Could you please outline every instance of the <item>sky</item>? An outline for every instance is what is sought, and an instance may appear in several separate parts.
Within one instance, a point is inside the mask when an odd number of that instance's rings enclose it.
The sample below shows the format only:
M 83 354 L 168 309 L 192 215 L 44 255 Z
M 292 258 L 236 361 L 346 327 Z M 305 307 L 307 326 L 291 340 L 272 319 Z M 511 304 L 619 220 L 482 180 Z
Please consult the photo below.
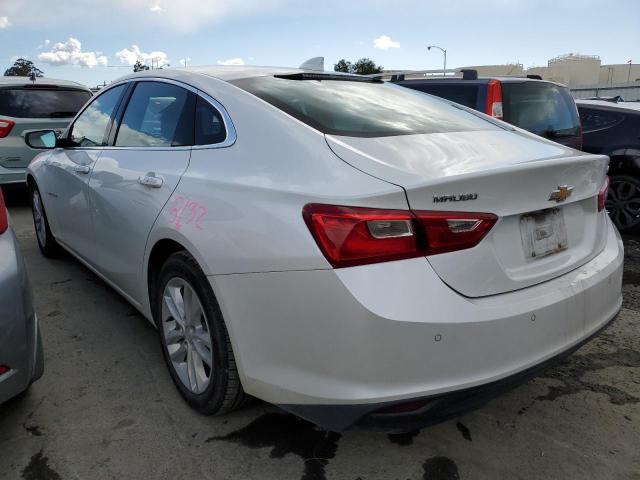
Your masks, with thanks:
M 0 0 L 0 67 L 4 71 L 18 57 L 29 58 L 49 77 L 69 79 L 91 86 L 111 81 L 130 72 L 135 61 L 180 69 L 185 65 L 241 64 L 280 66 L 297 66 L 310 57 L 324 56 L 327 70 L 342 57 L 352 61 L 366 56 L 388 69 L 442 69 L 443 55 L 437 49 L 427 50 L 427 45 L 437 45 L 447 50 L 448 68 L 488 64 L 521 63 L 526 67 L 546 65 L 548 60 L 561 54 L 576 53 L 601 56 L 603 64 L 634 62 L 640 64 L 640 0 L 321 0 Z

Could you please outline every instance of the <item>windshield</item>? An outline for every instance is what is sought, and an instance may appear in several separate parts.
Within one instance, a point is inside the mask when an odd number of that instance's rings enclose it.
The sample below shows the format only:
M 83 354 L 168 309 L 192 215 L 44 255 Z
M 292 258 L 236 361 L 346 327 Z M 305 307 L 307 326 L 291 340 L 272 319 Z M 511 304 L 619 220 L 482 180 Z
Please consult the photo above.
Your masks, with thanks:
M 233 84 L 253 94 L 323 133 L 342 136 L 375 137 L 418 134 L 500 129 L 496 125 L 438 99 L 401 87 L 381 82 L 353 81 L 330 79 L 297 79 L 266 76 L 234 80 Z
M 73 118 L 91 96 L 88 91 L 76 90 L 53 89 L 49 90 L 41 89 L 36 90 L 18 88 L 20 89 L 0 89 L 0 115 L 18 118 Z
M 580 127 L 580 123 L 575 103 L 567 89 L 554 84 L 542 82 L 524 82 L 520 83 L 502 82 L 504 118 L 506 121 L 531 132 L 551 138 L 564 135 L 574 135 L 578 133 Z

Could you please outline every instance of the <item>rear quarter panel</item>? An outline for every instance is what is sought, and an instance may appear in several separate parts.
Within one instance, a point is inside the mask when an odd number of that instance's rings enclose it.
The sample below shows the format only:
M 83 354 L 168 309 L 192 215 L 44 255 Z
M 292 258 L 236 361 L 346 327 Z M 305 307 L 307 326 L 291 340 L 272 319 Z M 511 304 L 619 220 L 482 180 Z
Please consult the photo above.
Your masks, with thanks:
M 160 240 L 169 238 L 185 246 L 196 259 L 206 275 L 216 275 L 274 271 L 326 269 L 331 268 L 319 250 L 302 217 L 303 206 L 310 202 L 407 209 L 406 198 L 402 189 L 354 169 L 331 152 L 323 135 L 246 92 L 223 82 L 215 82 L 206 92 L 226 107 L 236 129 L 237 139 L 232 146 L 224 148 L 194 148 L 188 169 L 154 225 L 147 243 L 145 272 L 152 247 Z

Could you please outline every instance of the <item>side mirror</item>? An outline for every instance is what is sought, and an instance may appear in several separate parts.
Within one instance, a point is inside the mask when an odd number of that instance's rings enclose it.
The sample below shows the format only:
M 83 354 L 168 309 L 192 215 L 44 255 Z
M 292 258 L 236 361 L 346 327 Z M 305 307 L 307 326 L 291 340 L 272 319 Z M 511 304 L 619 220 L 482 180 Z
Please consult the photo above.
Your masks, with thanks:
M 25 143 L 30 147 L 36 149 L 51 149 L 56 147 L 57 141 L 57 136 L 55 130 L 41 130 L 39 131 L 32 131 L 25 134 Z

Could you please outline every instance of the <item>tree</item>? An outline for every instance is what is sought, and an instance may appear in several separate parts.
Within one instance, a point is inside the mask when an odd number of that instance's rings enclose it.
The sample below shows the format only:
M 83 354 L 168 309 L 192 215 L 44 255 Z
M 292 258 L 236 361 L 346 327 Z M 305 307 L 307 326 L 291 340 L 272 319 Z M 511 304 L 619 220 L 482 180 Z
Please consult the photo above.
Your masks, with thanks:
M 352 73 L 363 75 L 367 75 L 371 74 L 380 73 L 384 70 L 382 66 L 377 66 L 374 61 L 368 58 L 361 58 L 353 65 L 352 69 Z
M 379 73 L 383 71 L 383 66 L 377 66 L 374 61 L 368 58 L 361 58 L 354 63 L 352 63 L 344 59 L 339 60 L 334 66 L 334 71 L 364 75 Z
M 136 72 L 149 70 L 149 66 L 148 66 L 144 64 L 139 60 L 137 60 L 133 67 L 133 71 Z
M 351 73 L 352 63 L 344 59 L 340 59 L 334 66 L 334 71 L 338 72 Z
M 37 77 L 43 77 L 44 72 L 39 69 L 34 65 L 32 61 L 22 58 L 18 58 L 14 63 L 12 67 L 9 68 L 5 71 L 4 76 L 19 76 L 28 77 L 33 74 Z

